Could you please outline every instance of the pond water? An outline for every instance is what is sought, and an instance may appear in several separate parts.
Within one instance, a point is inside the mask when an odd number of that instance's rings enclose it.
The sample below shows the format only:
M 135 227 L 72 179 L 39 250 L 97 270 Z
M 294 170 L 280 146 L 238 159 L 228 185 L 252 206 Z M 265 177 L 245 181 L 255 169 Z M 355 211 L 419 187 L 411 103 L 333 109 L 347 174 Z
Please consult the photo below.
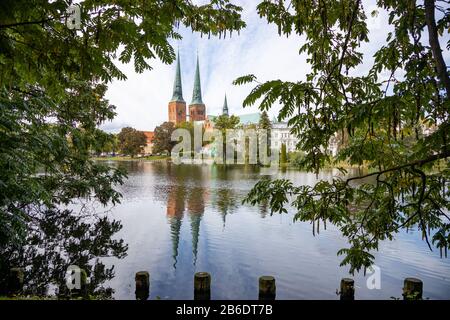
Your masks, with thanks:
M 211 299 L 257 299 L 259 275 L 271 275 L 276 278 L 277 299 L 338 299 L 336 292 L 342 277 L 349 277 L 348 266 L 339 267 L 342 256 L 337 256 L 337 251 L 348 245 L 337 229 L 329 226 L 314 237 L 310 223 L 293 222 L 293 213 L 271 215 L 267 208 L 240 204 L 242 199 L 262 176 L 258 168 L 246 167 L 227 167 L 204 165 L 177 165 L 166 162 L 129 161 L 125 162 L 109 162 L 113 165 L 124 166 L 128 171 L 128 180 L 119 188 L 123 195 L 122 203 L 113 208 L 110 216 L 121 221 L 124 227 L 116 236 L 124 239 L 129 246 L 127 257 L 121 260 L 109 258 L 104 261 L 115 266 L 115 277 L 108 283 L 115 291 L 114 298 L 119 299 L 134 299 L 134 276 L 137 271 L 149 271 L 151 279 L 150 299 L 193 299 L 193 277 L 195 272 L 206 271 L 212 275 Z M 450 299 L 450 259 L 440 258 L 439 250 L 430 251 L 417 232 L 399 233 L 395 241 L 381 243 L 375 263 L 380 269 L 380 289 L 368 289 L 366 282 L 370 275 L 355 274 L 355 299 L 380 299 L 401 298 L 403 279 L 407 277 L 419 277 L 424 283 L 424 297 L 432 299 Z M 290 170 L 276 174 L 291 179 L 297 184 L 313 184 L 318 180 L 314 174 Z M 339 173 L 335 171 L 325 171 L 319 175 L 318 179 L 328 179 Z

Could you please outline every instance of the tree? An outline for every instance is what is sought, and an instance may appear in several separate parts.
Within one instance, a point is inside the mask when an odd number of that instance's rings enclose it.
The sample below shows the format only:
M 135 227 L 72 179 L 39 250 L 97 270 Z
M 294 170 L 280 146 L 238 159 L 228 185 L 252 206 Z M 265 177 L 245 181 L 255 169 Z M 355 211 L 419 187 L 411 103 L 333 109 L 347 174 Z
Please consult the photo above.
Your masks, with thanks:
M 111 134 L 111 140 L 105 147 L 104 152 L 111 153 L 114 155 L 116 154 L 116 153 L 119 149 L 119 144 L 118 135 L 116 134 Z
M 229 116 L 225 115 L 219 115 L 215 120 L 214 124 L 214 128 L 222 131 L 228 129 L 234 129 L 239 125 L 240 121 L 238 117 L 233 115 Z
M 283 166 L 287 164 L 287 157 L 286 144 L 284 143 L 283 142 L 281 146 L 280 157 L 280 165 Z
M 271 131 L 272 125 L 269 118 L 267 113 L 266 110 L 264 110 L 261 115 L 258 126 L 259 128 L 267 131 L 267 155 L 270 155 L 271 153 Z M 259 147 L 258 149 L 258 154 L 257 156 L 259 160 Z
M 244 107 L 260 101 L 259 110 L 268 110 L 275 101 L 281 101 L 282 107 L 277 118 L 288 121 L 300 140 L 300 149 L 306 153 L 302 166 L 316 173 L 326 165 L 343 160 L 355 165 L 366 165 L 370 173 L 348 178 L 335 178 L 331 181 L 320 181 L 313 186 L 296 186 L 288 180 L 261 180 L 250 192 L 245 201 L 255 204 L 269 199 L 272 212 L 285 212 L 291 194 L 293 200 L 291 204 L 297 212 L 294 219 L 313 222 L 313 232 L 318 232 L 320 223 L 330 222 L 337 226 L 348 240 L 350 246 L 339 251 L 344 257 L 342 265 L 350 264 L 350 273 L 367 267 L 374 262 L 373 250 L 377 250 L 380 241 L 393 239 L 398 230 L 416 228 L 431 250 L 433 244 L 446 253 L 450 242 L 449 192 L 448 184 L 450 147 L 449 108 L 450 83 L 438 37 L 448 32 L 450 13 L 432 0 L 422 2 L 378 0 L 378 6 L 387 11 L 393 31 L 389 33 L 385 43 L 376 51 L 372 64 L 364 74 L 354 72 L 363 62 L 364 55 L 359 51 L 362 43 L 369 42 L 367 19 L 361 0 L 351 1 L 305 1 L 288 3 L 263 1 L 258 6 L 259 15 L 278 27 L 279 35 L 295 33 L 306 38 L 299 52 L 307 54 L 311 69 L 305 81 L 290 82 L 275 80 L 257 84 L 244 101 Z M 345 141 L 334 160 L 326 149 L 331 138 L 340 132 Z M 253 74 L 235 79 L 237 85 L 257 80 Z M 434 131 L 423 134 L 423 127 L 435 127 Z M 435 10 L 441 11 L 441 18 L 436 22 Z M 389 77 L 382 77 L 382 71 L 388 71 Z
M 112 134 L 104 132 L 102 132 L 103 133 L 102 135 L 98 134 L 98 144 L 95 146 L 93 151 L 97 154 L 99 154 L 103 152 L 108 153 L 113 152 L 114 154 L 118 147 L 118 139 L 116 134 Z
M 49 2 L 38 0 L 2 0 L 0 6 L 0 180 L 0 250 L 2 259 L 24 255 L 24 246 L 34 243 L 33 233 L 40 231 L 43 237 L 52 237 L 51 229 L 40 223 L 42 217 L 56 215 L 68 218 L 78 212 L 61 208 L 81 199 L 98 202 L 103 205 L 114 205 L 120 201 L 120 193 L 115 190 L 115 185 L 122 183 L 125 176 L 121 170 L 93 161 L 90 157 L 91 150 L 101 150 L 104 134 L 96 128 L 102 123 L 115 117 L 114 107 L 104 98 L 108 83 L 113 79 L 126 79 L 125 75 L 116 67 L 114 58 L 125 64 L 133 60 L 135 71 L 140 72 L 150 68 L 156 58 L 166 64 L 174 62 L 175 54 L 168 39 L 182 39 L 176 28 L 181 24 L 197 32 L 221 36 L 242 29 L 245 25 L 240 16 L 241 9 L 225 0 L 215 0 L 198 6 L 187 0 L 161 1 L 81 1 L 81 21 L 79 30 L 73 30 L 67 27 L 67 8 L 73 1 L 57 0 Z M 0 263 L 0 287 L 4 285 L 7 263 Z M 89 214 L 93 226 L 101 221 L 95 214 Z M 75 258 L 72 262 L 87 265 L 86 260 L 79 261 Z M 111 228 L 111 232 L 104 235 L 111 236 L 118 228 Z M 96 271 L 92 268 L 88 268 L 89 274 Z
M 132 157 L 142 152 L 143 148 L 146 144 L 147 140 L 145 134 L 142 132 L 130 127 L 121 128 L 121 132 L 118 134 L 119 148 L 121 152 Z
M 229 116 L 225 114 L 226 115 L 221 115 L 216 118 L 214 122 L 214 128 L 221 131 L 223 141 L 222 146 L 223 163 L 226 163 L 226 130 L 229 129 L 236 129 L 240 122 L 240 119 L 236 116 L 233 115 Z
M 261 129 L 270 130 L 272 127 L 269 117 L 266 110 L 264 110 L 261 115 L 261 117 L 259 121 L 258 126 Z
M 201 152 L 201 148 L 209 143 L 208 141 L 203 141 L 203 139 L 201 139 L 201 143 L 196 149 L 195 142 L 195 137 L 194 133 L 195 129 L 195 126 L 201 126 L 201 138 L 203 138 L 205 132 L 205 128 L 203 125 L 199 124 L 193 124 L 195 123 L 190 121 L 186 121 L 180 123 L 175 126 L 175 129 L 183 129 L 188 130 L 191 138 L 191 149 L 193 152 L 192 157 L 196 152 L 197 154 Z
M 298 169 L 302 169 L 301 165 L 305 156 L 304 152 L 300 151 L 295 151 L 288 154 L 289 160 L 290 165 L 291 165 L 298 168 Z
M 176 141 L 172 141 L 171 138 L 172 133 L 175 129 L 174 123 L 170 122 L 165 122 L 161 125 L 156 127 L 155 129 L 153 141 L 153 153 L 163 153 L 165 152 L 170 153 L 172 149 L 176 144 Z

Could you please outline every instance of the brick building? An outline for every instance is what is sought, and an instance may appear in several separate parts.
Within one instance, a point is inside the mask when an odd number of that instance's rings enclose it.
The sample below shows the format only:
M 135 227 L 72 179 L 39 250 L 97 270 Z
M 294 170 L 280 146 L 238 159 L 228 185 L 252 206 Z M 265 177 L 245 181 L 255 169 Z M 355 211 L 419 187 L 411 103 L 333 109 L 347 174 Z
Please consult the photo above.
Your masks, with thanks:
M 143 149 L 143 153 L 146 154 L 152 154 L 153 142 L 154 132 L 152 131 L 143 131 L 143 132 L 146 137 L 146 144 Z
M 175 125 L 188 120 L 191 121 L 206 121 L 206 107 L 202 100 L 201 84 L 200 80 L 199 59 L 197 55 L 197 60 L 192 99 L 191 103 L 189 105 L 189 114 L 186 113 L 186 103 L 183 98 L 182 88 L 181 71 L 179 53 L 177 54 L 177 64 L 172 97 L 169 103 L 168 107 L 169 121 L 174 123 Z
M 179 52 L 177 58 L 177 62 L 176 73 L 174 83 L 172 99 L 169 101 L 168 107 L 169 121 L 175 124 L 181 123 L 186 121 L 186 103 L 183 98 L 182 91 L 181 69 L 180 65 Z

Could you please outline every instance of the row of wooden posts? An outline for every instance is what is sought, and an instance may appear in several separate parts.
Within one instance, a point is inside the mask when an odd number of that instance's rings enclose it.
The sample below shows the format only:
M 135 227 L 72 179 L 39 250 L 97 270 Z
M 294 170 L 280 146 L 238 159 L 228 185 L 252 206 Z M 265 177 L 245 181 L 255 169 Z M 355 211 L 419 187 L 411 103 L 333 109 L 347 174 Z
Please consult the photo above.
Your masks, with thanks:
M 211 296 L 211 275 L 206 272 L 197 272 L 194 276 L 194 300 L 210 300 Z M 420 279 L 414 278 L 407 278 L 404 280 L 403 295 L 404 300 L 418 300 L 422 299 L 423 287 L 423 283 Z M 259 300 L 275 300 L 276 296 L 276 284 L 274 276 L 261 276 L 259 279 L 259 292 L 258 296 Z M 150 293 L 150 274 L 146 271 L 141 271 L 136 273 L 135 279 L 136 287 L 136 299 L 141 300 L 147 300 Z M 340 285 L 340 300 L 354 300 L 355 291 L 354 280 L 350 278 L 342 278 Z
M 211 296 L 211 275 L 206 272 L 197 272 L 194 276 L 194 300 L 210 300 Z M 135 276 L 135 295 L 137 300 L 147 300 L 150 295 L 150 274 L 146 271 L 138 271 Z M 407 278 L 404 280 L 403 295 L 404 300 L 418 300 L 422 299 L 423 289 L 423 283 L 420 279 L 414 278 Z M 259 292 L 258 296 L 259 300 L 275 300 L 276 296 L 276 282 L 274 277 L 270 276 L 261 276 L 259 279 Z M 24 273 L 22 269 L 13 267 L 10 271 L 8 283 L 8 294 L 14 295 L 22 292 L 24 280 Z M 354 280 L 350 278 L 343 278 L 340 283 L 340 290 L 339 294 L 341 300 L 354 300 L 355 291 Z M 73 293 L 82 295 L 86 288 L 86 277 L 82 277 L 81 288 Z M 84 270 L 81 272 L 85 274 Z

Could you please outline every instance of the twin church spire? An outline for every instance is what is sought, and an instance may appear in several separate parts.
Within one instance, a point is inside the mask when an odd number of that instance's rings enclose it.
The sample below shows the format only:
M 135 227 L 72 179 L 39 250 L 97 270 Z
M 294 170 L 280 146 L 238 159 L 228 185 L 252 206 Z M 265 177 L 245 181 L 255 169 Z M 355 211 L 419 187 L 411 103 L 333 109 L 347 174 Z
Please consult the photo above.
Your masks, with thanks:
M 191 104 L 203 104 L 201 92 L 200 74 L 199 69 L 199 58 L 197 53 L 196 71 L 195 74 L 194 83 L 192 100 Z
M 177 54 L 177 62 L 176 71 L 173 89 L 173 93 L 171 101 L 185 102 L 183 98 L 182 86 L 180 61 L 179 52 Z M 202 97 L 201 86 L 199 66 L 199 58 L 197 54 L 196 70 L 195 73 L 193 92 L 191 104 L 203 104 Z
M 181 71 L 179 52 L 177 54 L 177 62 L 175 78 L 174 82 L 172 98 L 169 104 L 169 120 L 175 124 L 181 123 L 186 121 L 186 104 L 183 98 L 182 88 Z M 202 100 L 201 84 L 200 80 L 199 61 L 198 53 L 197 58 L 192 99 L 192 100 L 189 106 L 189 121 L 204 121 L 206 118 L 206 108 Z
M 176 73 L 174 82 L 172 100 L 170 101 L 175 101 L 184 102 L 182 91 L 181 71 L 179 55 L 179 51 L 178 50 L 177 56 L 177 60 Z

